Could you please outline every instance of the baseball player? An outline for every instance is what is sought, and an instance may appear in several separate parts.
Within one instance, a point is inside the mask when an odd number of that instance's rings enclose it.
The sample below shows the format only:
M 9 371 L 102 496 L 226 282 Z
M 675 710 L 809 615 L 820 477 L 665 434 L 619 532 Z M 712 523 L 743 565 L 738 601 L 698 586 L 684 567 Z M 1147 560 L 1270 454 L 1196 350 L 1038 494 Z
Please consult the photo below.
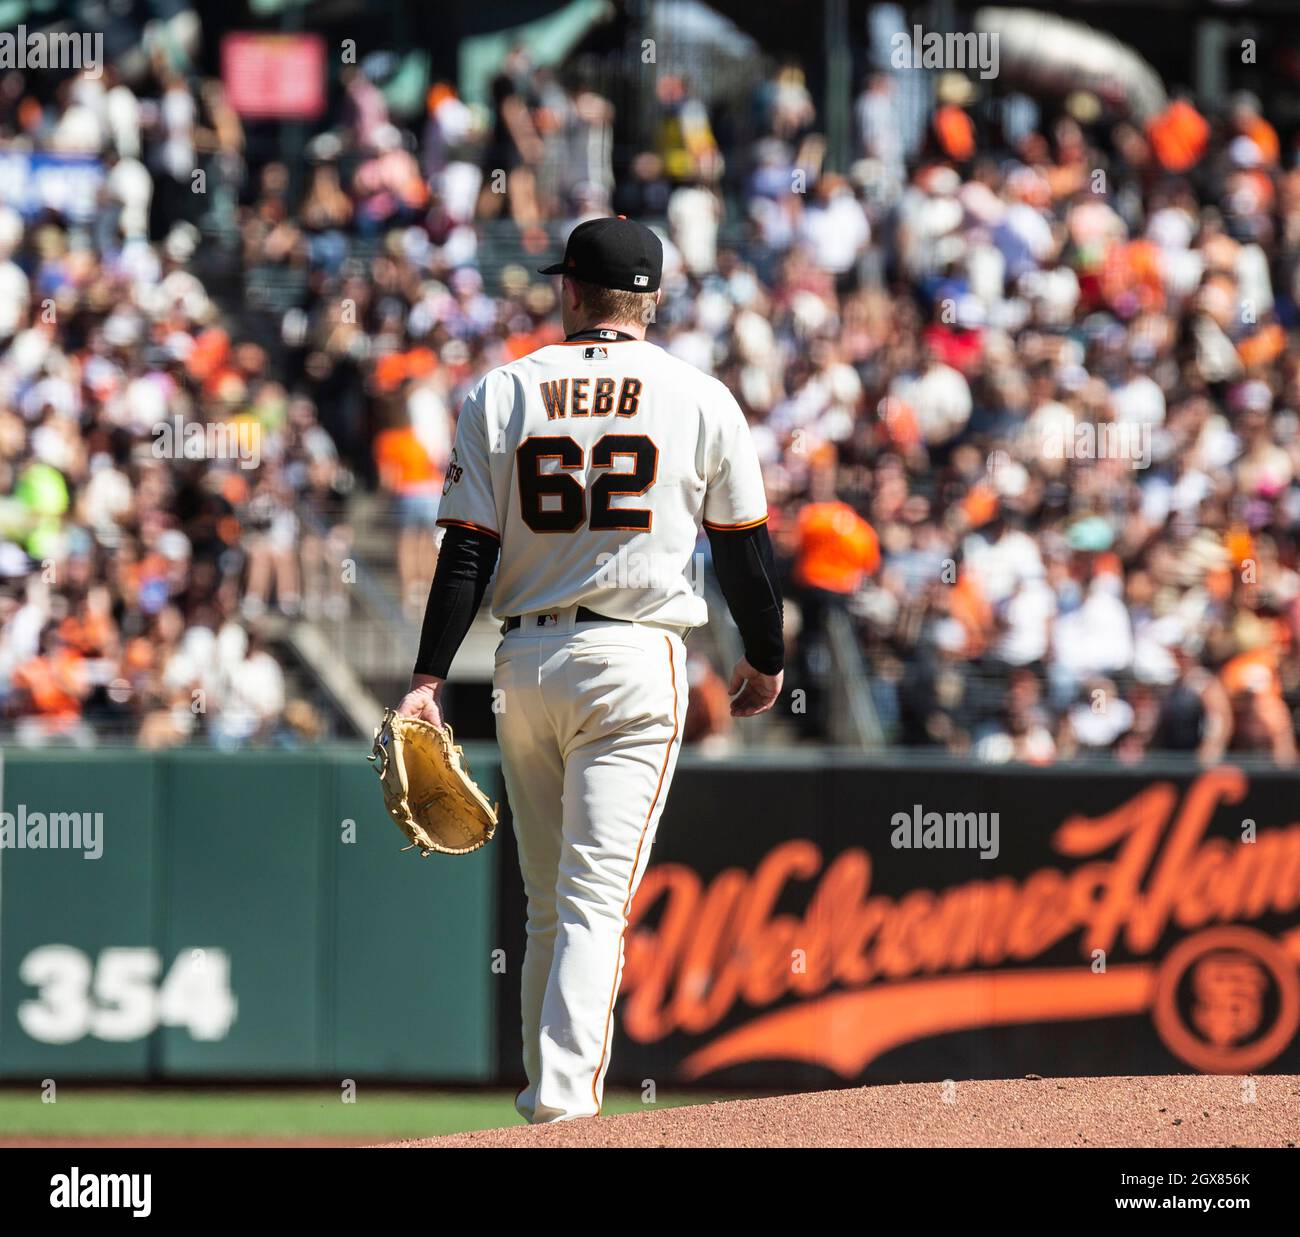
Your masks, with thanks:
M 515 1105 L 531 1123 L 598 1115 L 607 1071 L 628 911 L 645 870 L 677 760 L 687 704 L 685 635 L 708 620 L 705 602 L 690 585 L 699 529 L 706 529 L 719 582 L 746 650 L 731 676 L 732 714 L 745 718 L 772 708 L 783 683 L 782 605 L 767 531 L 765 495 L 758 460 L 742 411 L 725 387 L 644 339 L 659 298 L 663 246 L 650 229 L 621 217 L 587 221 L 571 233 L 562 262 L 540 272 L 560 275 L 565 340 L 489 372 L 470 392 L 461 410 L 438 523 L 447 528 L 429 597 L 412 686 L 397 711 L 439 723 L 441 686 L 496 567 L 492 609 L 503 625 L 494 678 L 498 736 L 527 900 L 527 945 L 522 974 L 523 1053 L 527 1082 Z

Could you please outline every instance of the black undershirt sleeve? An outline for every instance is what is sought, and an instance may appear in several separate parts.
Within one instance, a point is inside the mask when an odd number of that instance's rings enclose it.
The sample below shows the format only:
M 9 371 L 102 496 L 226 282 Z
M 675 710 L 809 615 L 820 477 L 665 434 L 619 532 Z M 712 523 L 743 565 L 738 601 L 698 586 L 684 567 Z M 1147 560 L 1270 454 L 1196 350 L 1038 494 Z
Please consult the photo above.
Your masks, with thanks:
M 716 574 L 727 606 L 740 632 L 746 657 L 752 666 L 763 674 L 774 675 L 784 668 L 783 606 L 769 533 L 765 524 L 742 530 L 717 530 L 706 527 Z
M 478 611 L 497 560 L 499 544 L 495 538 L 480 531 L 453 525 L 446 529 L 426 607 L 419 649 L 414 668 L 415 673 L 445 678 L 455 655 Z

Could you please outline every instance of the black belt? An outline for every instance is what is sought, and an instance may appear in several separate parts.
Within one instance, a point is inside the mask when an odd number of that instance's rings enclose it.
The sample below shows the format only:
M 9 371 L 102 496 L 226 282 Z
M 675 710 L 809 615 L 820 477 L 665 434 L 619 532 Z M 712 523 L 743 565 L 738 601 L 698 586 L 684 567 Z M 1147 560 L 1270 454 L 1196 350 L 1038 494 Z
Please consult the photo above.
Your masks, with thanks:
M 576 611 L 575 622 L 609 622 L 624 623 L 630 620 L 615 619 L 599 614 L 583 606 L 579 606 Z M 522 620 L 519 616 L 507 618 L 504 623 L 504 631 L 509 632 L 521 628 Z M 536 616 L 536 627 L 543 627 L 547 626 L 546 620 L 549 616 L 545 614 Z

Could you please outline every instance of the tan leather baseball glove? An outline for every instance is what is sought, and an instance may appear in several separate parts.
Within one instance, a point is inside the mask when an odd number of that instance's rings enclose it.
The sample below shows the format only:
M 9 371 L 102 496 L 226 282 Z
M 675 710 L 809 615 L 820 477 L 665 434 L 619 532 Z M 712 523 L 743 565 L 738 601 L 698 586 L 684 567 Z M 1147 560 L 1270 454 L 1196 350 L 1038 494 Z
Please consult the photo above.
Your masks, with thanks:
M 389 708 L 376 732 L 371 759 L 379 776 L 387 810 L 412 845 L 403 849 L 419 848 L 422 858 L 433 852 L 460 856 L 475 851 L 492 839 L 497 823 L 497 812 L 471 778 L 460 747 L 454 745 L 451 727 L 401 715 Z

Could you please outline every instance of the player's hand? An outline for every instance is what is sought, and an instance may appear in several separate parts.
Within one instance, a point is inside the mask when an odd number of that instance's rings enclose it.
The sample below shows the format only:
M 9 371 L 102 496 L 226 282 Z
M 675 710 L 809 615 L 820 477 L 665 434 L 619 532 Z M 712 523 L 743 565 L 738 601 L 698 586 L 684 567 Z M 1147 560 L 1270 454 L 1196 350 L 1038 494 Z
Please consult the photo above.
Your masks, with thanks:
M 783 671 L 773 675 L 763 674 L 754 668 L 743 656 L 733 670 L 728 692 L 732 695 L 730 714 L 736 717 L 746 717 L 760 714 L 772 708 L 780 693 L 783 681 Z
M 444 680 L 429 675 L 413 674 L 410 690 L 397 707 L 397 715 L 419 718 L 437 725 L 442 725 L 440 695 Z

